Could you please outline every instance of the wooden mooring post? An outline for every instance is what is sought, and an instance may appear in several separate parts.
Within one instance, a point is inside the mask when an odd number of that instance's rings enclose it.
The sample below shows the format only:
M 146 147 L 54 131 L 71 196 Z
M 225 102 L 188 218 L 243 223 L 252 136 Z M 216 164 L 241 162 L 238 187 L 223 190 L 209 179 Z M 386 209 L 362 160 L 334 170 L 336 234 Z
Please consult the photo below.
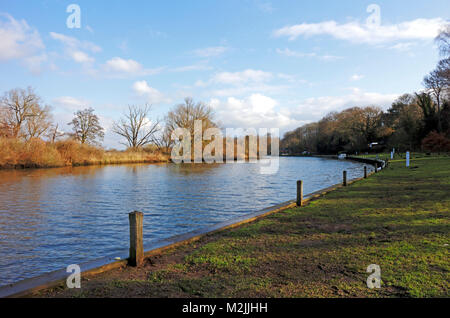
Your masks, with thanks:
M 344 170 L 343 173 L 343 186 L 347 186 L 347 171 Z
M 378 171 L 378 164 L 379 163 L 375 162 L 375 173 L 379 172 Z
M 302 180 L 298 180 L 297 183 L 297 206 L 302 206 L 303 202 L 303 182 Z
M 129 258 L 128 263 L 132 266 L 138 266 L 142 265 L 144 259 L 143 238 L 143 213 L 138 211 L 133 212 L 129 213 L 130 235 L 130 241 Z
M 367 166 L 364 166 L 364 178 L 367 178 Z

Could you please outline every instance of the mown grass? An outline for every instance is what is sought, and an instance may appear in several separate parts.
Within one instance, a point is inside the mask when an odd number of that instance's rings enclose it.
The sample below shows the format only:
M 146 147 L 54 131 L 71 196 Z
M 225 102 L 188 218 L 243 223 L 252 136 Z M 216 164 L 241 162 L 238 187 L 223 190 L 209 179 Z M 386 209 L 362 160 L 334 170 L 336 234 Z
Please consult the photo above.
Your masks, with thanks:
M 384 160 L 406 160 L 406 153 L 404 152 L 395 152 L 393 158 L 394 159 L 391 159 L 391 157 L 390 153 L 377 153 L 369 154 L 357 155 L 357 157 L 368 158 L 376 158 Z M 450 153 L 434 153 L 414 152 L 410 152 L 410 158 L 412 159 L 427 158 L 439 158 L 447 156 L 447 157 L 450 156 Z
M 39 297 L 448 297 L 450 276 L 449 248 L 450 234 L 449 212 L 450 208 L 450 157 L 434 157 L 433 160 L 412 160 L 410 168 L 406 168 L 403 161 L 393 162 L 384 170 L 365 179 L 331 192 L 301 208 L 289 209 L 246 225 L 207 236 L 199 241 L 171 250 L 147 260 L 145 266 L 138 268 L 127 267 L 82 279 L 82 290 L 69 290 L 63 286 L 35 294 Z M 367 268 L 371 263 L 381 266 L 381 289 L 369 289 L 366 284 Z

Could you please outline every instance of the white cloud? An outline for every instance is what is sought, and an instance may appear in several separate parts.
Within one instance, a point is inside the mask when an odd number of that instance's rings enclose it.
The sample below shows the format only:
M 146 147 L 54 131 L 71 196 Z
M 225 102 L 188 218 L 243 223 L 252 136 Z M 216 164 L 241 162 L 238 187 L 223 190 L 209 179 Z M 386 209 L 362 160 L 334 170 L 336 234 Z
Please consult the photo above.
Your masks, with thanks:
M 141 64 L 131 59 L 126 60 L 119 57 L 115 57 L 106 62 L 105 66 L 107 70 L 115 72 L 135 73 L 142 72 L 143 68 Z
M 246 98 L 240 99 L 233 97 L 229 97 L 225 100 L 220 100 L 216 98 L 212 99 L 209 104 L 215 111 L 217 116 L 220 120 L 223 127 L 228 128 L 278 128 L 282 129 L 287 127 L 292 128 L 301 123 L 290 117 L 289 111 L 281 109 L 276 109 L 278 102 L 272 98 L 261 94 L 252 94 Z
M 66 35 L 54 32 L 50 32 L 50 36 L 55 40 L 57 40 L 61 42 L 65 45 L 71 48 L 77 48 L 84 49 L 90 51 L 94 53 L 97 53 L 102 51 L 101 47 L 91 42 L 87 41 L 81 41 L 73 37 L 67 36 Z
M 63 34 L 53 32 L 49 32 L 52 39 L 59 41 L 64 45 L 66 55 L 74 61 L 78 63 L 90 66 L 90 65 L 96 60 L 85 51 L 89 51 L 93 53 L 97 53 L 101 51 L 101 47 L 98 46 L 93 43 L 86 41 L 81 41 L 73 37 L 67 36 Z
M 8 14 L 0 14 L 0 62 L 15 59 L 20 60 L 29 68 L 32 73 L 39 73 L 41 69 L 41 64 L 48 59 L 44 50 L 45 48 L 39 33 L 37 30 L 29 26 L 25 20 L 18 21 Z
M 293 129 L 310 122 L 319 120 L 331 111 L 340 111 L 350 107 L 374 105 L 387 109 L 400 94 L 383 94 L 363 91 L 357 88 L 352 88 L 349 94 L 338 96 L 324 96 L 305 99 L 299 102 L 290 103 L 290 107 L 282 107 L 280 102 L 270 97 L 257 93 L 252 94 L 244 98 L 228 97 L 225 99 L 214 98 L 210 100 L 210 105 L 215 111 L 217 116 L 220 120 L 223 127 L 238 128 L 279 128 L 281 132 Z
M 78 99 L 74 97 L 68 96 L 62 96 L 52 100 L 53 104 L 57 106 L 56 111 L 59 107 L 67 111 L 71 111 L 72 112 L 84 109 L 85 108 L 89 107 L 90 103 L 91 102 L 82 99 Z
M 277 47 L 276 51 L 278 54 L 283 55 L 288 57 L 303 58 L 307 57 L 308 58 L 317 58 L 326 61 L 330 61 L 335 60 L 343 58 L 342 57 L 330 55 L 320 55 L 314 52 L 310 52 L 308 53 L 293 51 L 287 48 L 283 49 L 278 49 Z
M 80 51 L 72 51 L 74 52 L 70 52 L 70 54 L 74 61 L 78 62 L 79 63 L 90 63 L 94 62 L 94 58 L 90 57 L 89 55 L 84 52 Z
M 297 119 L 315 121 L 320 119 L 329 112 L 334 111 L 340 111 L 350 107 L 359 106 L 365 106 L 372 105 L 379 106 L 385 109 L 389 107 L 395 99 L 397 99 L 400 94 L 384 94 L 372 92 L 366 92 L 358 88 L 351 88 L 351 92 L 352 93 L 340 96 L 326 96 L 309 98 L 304 100 L 297 104 L 297 106 L 293 112 Z
M 208 94 L 210 96 L 217 96 L 221 97 L 234 96 L 241 96 L 253 93 L 259 92 L 263 92 L 266 94 L 279 94 L 285 91 L 291 87 L 290 85 L 280 85 L 260 83 L 261 84 L 257 84 L 245 85 L 241 85 L 229 87 L 216 88 L 211 90 Z
M 0 14 L 0 60 L 18 59 L 33 56 L 36 52 L 45 48 L 38 31 L 30 27 L 25 20 L 18 21 L 8 14 Z
M 364 79 L 364 75 L 358 74 L 353 74 L 350 78 L 351 81 L 357 81 L 362 79 L 363 77 Z
M 194 64 L 185 66 L 177 67 L 171 69 L 172 72 L 181 72 L 194 71 L 198 71 L 211 70 L 212 68 L 212 67 L 203 63 L 198 63 L 200 64 Z
M 272 73 L 259 70 L 247 69 L 240 72 L 223 72 L 217 73 L 212 77 L 211 81 L 214 83 L 233 85 L 240 85 L 245 83 L 258 82 L 264 82 L 270 80 L 272 77 Z
M 144 97 L 148 103 L 152 104 L 156 104 L 164 102 L 170 102 L 170 99 L 166 98 L 161 92 L 156 89 L 152 87 L 144 80 L 140 81 L 135 81 L 132 87 L 133 91 L 139 96 Z
M 411 42 L 407 42 L 405 43 L 398 43 L 394 45 L 389 47 L 391 49 L 399 51 L 410 51 L 413 46 L 415 46 L 415 43 Z
M 302 35 L 308 37 L 322 35 L 328 35 L 338 39 L 356 43 L 381 44 L 389 42 L 409 40 L 427 40 L 435 38 L 438 33 L 446 23 L 442 18 L 435 18 L 433 19 L 417 19 L 396 24 L 374 26 L 360 23 L 355 21 L 341 24 L 334 21 L 328 21 L 317 23 L 305 23 L 284 27 L 279 29 L 274 32 L 274 36 L 279 37 L 287 36 L 291 41 Z
M 299 83 L 301 81 L 296 81 L 294 77 L 289 75 L 280 73 L 276 74 L 260 70 L 246 69 L 246 70 L 234 72 L 219 72 L 214 74 L 207 80 L 197 80 L 194 85 L 197 87 L 208 88 L 208 90 L 204 90 L 204 95 L 209 96 L 227 97 L 230 96 L 241 96 L 259 92 L 263 92 L 266 94 L 270 94 L 279 93 L 285 90 L 295 81 Z M 273 81 L 276 79 L 283 80 L 284 84 L 280 84 Z M 289 85 L 285 84 L 288 81 Z
M 227 47 L 221 46 L 217 46 L 215 47 L 209 47 L 195 50 L 193 53 L 197 56 L 202 58 L 215 57 L 221 55 L 230 49 Z
M 145 69 L 141 64 L 134 60 L 130 59 L 125 59 L 118 57 L 114 57 L 106 62 L 103 66 L 104 71 L 108 72 L 111 75 L 120 77 L 129 75 L 134 76 L 140 76 L 156 74 L 160 72 L 163 68 L 149 69 Z
M 283 49 L 284 50 L 280 49 L 277 48 L 276 51 L 278 54 L 290 57 L 302 58 L 305 57 L 315 57 L 316 55 L 316 53 L 306 53 L 293 51 L 287 48 Z

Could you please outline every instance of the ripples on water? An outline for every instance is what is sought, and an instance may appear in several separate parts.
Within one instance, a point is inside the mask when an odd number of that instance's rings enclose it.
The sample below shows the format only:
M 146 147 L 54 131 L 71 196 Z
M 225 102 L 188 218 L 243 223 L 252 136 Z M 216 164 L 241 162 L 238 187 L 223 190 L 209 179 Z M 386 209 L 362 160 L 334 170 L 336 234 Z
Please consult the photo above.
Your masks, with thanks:
M 145 164 L 6 171 L 0 171 L 0 286 L 43 273 L 111 254 L 128 247 L 128 212 L 135 210 L 144 211 L 144 242 L 148 243 L 209 225 L 295 198 L 296 192 L 296 180 L 304 179 L 304 194 L 341 182 L 343 170 L 347 170 L 349 179 L 363 175 L 363 165 L 356 162 L 311 158 L 280 157 L 280 169 L 276 175 L 259 174 L 259 163 L 245 163 L 186 165 L 165 164 L 143 165 Z

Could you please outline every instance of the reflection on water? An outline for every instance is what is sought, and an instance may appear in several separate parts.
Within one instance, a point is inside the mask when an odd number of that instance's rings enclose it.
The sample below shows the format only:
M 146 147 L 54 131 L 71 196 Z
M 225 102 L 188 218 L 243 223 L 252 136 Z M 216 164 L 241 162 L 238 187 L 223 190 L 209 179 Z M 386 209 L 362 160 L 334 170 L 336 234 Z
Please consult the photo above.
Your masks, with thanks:
M 259 175 L 259 164 L 249 163 L 209 164 L 145 164 L 75 167 L 48 169 L 0 171 L 0 286 L 46 272 L 114 253 L 128 247 L 128 212 L 139 210 L 144 212 L 144 239 L 146 243 L 196 229 L 295 198 L 297 179 L 304 179 L 304 192 L 309 193 L 342 181 L 342 170 L 347 170 L 350 178 L 362 176 L 364 166 L 358 163 L 317 158 L 302 158 L 280 157 L 280 170 L 274 175 Z

